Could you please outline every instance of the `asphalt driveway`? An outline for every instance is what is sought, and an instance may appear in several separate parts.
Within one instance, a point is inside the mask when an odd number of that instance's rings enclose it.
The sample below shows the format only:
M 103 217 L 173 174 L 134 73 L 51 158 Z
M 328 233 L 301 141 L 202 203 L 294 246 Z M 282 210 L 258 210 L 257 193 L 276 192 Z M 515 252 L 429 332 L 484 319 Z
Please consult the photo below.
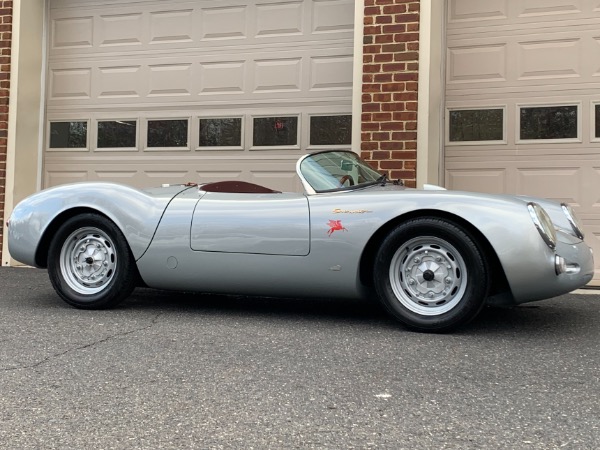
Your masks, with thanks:
M 44 270 L 0 268 L 0 448 L 13 449 L 303 448 L 476 449 L 600 449 L 600 295 L 569 295 L 513 309 L 489 309 L 475 322 L 459 332 L 445 335 L 422 334 L 406 331 L 369 302 L 228 297 L 171 293 L 139 289 L 120 308 L 109 311 L 79 311 L 64 304 L 53 291 Z

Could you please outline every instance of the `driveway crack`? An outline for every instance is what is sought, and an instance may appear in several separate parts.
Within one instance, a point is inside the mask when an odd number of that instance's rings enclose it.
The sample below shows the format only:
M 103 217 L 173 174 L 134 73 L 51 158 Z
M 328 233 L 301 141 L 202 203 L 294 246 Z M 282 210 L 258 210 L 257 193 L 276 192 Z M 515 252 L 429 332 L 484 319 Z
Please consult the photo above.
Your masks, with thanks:
M 157 323 L 159 318 L 164 313 L 157 313 L 152 319 L 149 324 L 138 328 L 113 334 L 87 344 L 82 345 L 48 356 L 41 360 L 35 363 L 6 368 L 0 368 L 0 373 L 18 370 L 35 368 L 44 364 L 52 360 L 73 352 L 93 347 L 119 337 L 125 336 L 150 329 Z

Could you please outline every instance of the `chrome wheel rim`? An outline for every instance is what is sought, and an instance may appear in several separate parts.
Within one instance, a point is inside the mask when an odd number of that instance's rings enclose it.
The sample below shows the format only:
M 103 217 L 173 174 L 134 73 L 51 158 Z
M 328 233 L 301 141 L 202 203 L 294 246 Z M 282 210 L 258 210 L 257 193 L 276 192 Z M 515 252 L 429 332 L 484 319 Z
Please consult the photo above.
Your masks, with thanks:
M 105 289 L 114 277 L 117 264 L 117 256 L 114 244 L 110 237 L 100 229 L 93 227 L 83 227 L 71 233 L 62 246 L 60 256 L 60 268 L 65 280 L 69 287 L 80 294 L 89 295 L 97 293 Z
M 430 316 L 441 315 L 451 310 L 460 302 L 464 295 L 468 280 L 468 275 L 464 259 L 454 246 L 442 239 L 432 236 L 425 236 L 412 239 L 403 244 L 396 252 L 392 258 L 389 273 L 391 287 L 398 301 L 409 310 L 420 315 Z

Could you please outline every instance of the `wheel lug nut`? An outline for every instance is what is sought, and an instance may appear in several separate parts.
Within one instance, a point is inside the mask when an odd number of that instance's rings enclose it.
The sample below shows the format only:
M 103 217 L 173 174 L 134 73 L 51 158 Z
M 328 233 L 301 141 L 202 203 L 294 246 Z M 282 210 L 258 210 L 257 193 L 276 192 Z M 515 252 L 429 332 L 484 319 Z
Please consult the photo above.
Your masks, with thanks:
M 418 264 L 420 262 L 420 258 L 417 257 L 413 259 L 414 263 Z
M 408 283 L 409 285 L 413 285 L 415 284 L 415 280 L 411 278 L 412 279 L 409 279 Z
M 451 284 L 452 282 L 452 278 L 448 277 L 445 278 L 445 283 L 447 284 Z

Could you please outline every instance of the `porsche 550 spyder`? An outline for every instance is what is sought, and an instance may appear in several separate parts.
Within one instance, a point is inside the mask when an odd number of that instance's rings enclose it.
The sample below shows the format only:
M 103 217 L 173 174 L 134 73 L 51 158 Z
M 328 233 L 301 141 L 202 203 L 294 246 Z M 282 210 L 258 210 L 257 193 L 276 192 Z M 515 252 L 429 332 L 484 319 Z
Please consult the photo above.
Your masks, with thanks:
M 306 155 L 298 160 L 296 170 L 305 192 L 288 194 L 243 181 L 225 181 L 140 190 L 118 184 L 90 182 L 59 186 L 42 191 L 20 202 L 11 214 L 8 230 L 9 252 L 14 259 L 31 266 L 47 268 L 52 285 L 60 297 L 75 308 L 94 309 L 114 307 L 140 285 L 157 289 L 267 296 L 377 298 L 391 315 L 413 330 L 445 331 L 472 320 L 486 304 L 514 305 L 561 295 L 587 284 L 593 276 L 593 255 L 584 241 L 583 229 L 570 206 L 543 199 L 452 191 L 430 185 L 416 190 L 388 180 L 351 151 L 324 151 Z

